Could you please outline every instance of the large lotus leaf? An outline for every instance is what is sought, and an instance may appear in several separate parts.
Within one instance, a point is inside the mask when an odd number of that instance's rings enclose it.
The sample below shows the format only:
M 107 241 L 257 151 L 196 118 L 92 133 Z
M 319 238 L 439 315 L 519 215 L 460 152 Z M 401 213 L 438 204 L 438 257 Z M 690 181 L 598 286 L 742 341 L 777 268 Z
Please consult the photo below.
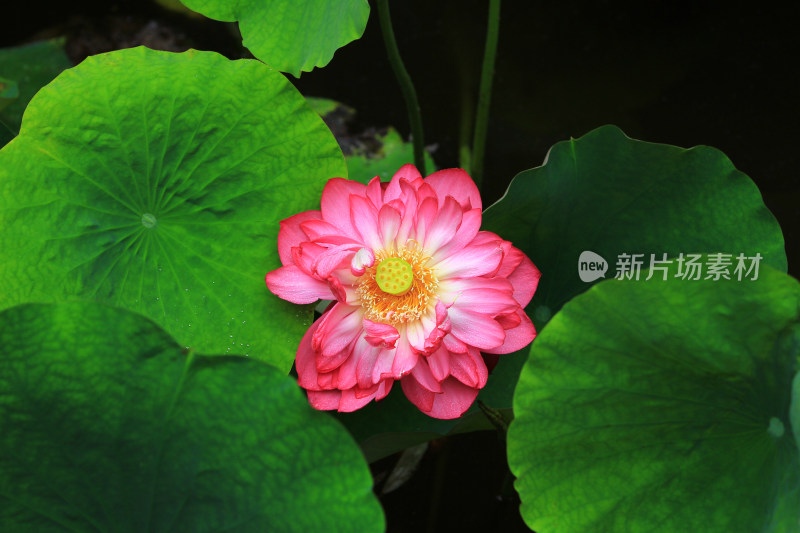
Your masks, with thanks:
M 181 0 L 187 7 L 213 19 L 224 21 L 238 21 L 244 44 L 255 57 L 284 72 L 299 76 L 301 72 L 327 65 L 337 49 L 358 38 L 363 34 L 369 14 L 369 3 L 365 0 Z
M 24 109 L 35 93 L 52 80 L 71 64 L 64 52 L 62 43 L 57 40 L 39 42 L 16 47 L 0 49 L 0 78 L 5 78 L 13 82 L 16 90 L 13 100 L 8 101 L 5 106 L 1 81 L 0 83 L 0 148 L 18 134 Z
M 727 533 L 733 531 L 792 533 L 800 532 L 800 468 L 798 448 L 790 421 L 792 379 L 797 371 L 800 348 L 800 283 L 786 275 L 763 265 L 757 280 L 685 280 L 678 278 L 603 282 L 565 305 L 537 338 L 519 380 L 514 397 L 515 418 L 508 433 L 508 456 L 522 502 L 521 512 L 528 525 L 540 532 L 684 532 Z
M 4 531 L 25 532 L 74 531 L 192 531 L 197 532 L 244 531 L 382 531 L 382 511 L 371 491 L 371 475 L 355 443 L 343 428 L 326 414 L 313 410 L 295 382 L 270 365 L 247 357 L 198 355 L 180 345 L 152 321 L 128 311 L 88 302 L 59 304 L 25 304 L 0 312 L 0 518 Z
M 613 277 L 620 254 L 642 254 L 646 269 L 652 255 L 657 260 L 685 253 L 722 252 L 752 256 L 760 252 L 764 263 L 785 272 L 787 264 L 782 235 L 776 220 L 764 205 L 758 188 L 746 175 L 738 171 L 722 152 L 705 145 L 687 149 L 629 139 L 615 126 L 603 126 L 578 139 L 558 143 L 551 148 L 543 166 L 522 172 L 514 178 L 505 196 L 485 212 L 484 227 L 499 234 L 527 253 L 543 274 L 531 306 L 533 320 L 540 328 L 567 301 L 591 286 L 579 277 L 579 259 L 583 251 L 591 251 L 604 258 L 608 267 L 607 277 Z
M 311 308 L 300 308 L 270 296 L 263 281 L 266 272 L 279 266 L 276 242 L 280 220 L 318 205 L 321 191 L 328 178 L 347 175 L 342 156 L 333 136 L 292 85 L 279 73 L 255 60 L 230 61 L 215 53 L 190 51 L 180 55 L 137 48 L 96 56 L 63 73 L 33 99 L 25 114 L 20 135 L 0 151 L 0 241 L 5 260 L 0 265 L 0 308 L 24 302 L 93 299 L 134 310 L 148 316 L 184 342 L 205 353 L 249 353 L 288 371 L 298 342 L 311 320 Z

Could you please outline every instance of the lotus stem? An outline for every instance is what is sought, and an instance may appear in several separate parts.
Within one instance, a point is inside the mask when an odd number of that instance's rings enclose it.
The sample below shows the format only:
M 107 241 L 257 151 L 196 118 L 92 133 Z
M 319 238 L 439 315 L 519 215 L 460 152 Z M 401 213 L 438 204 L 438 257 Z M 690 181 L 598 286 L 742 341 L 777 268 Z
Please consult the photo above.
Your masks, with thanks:
M 500 8 L 501 4 L 500 0 L 490 0 L 489 7 L 488 24 L 476 114 L 476 120 L 473 140 L 471 176 L 480 189 L 483 179 L 483 167 L 492 85 L 493 81 L 499 31 Z
M 425 166 L 423 129 L 420 108 L 414 86 L 401 58 L 392 26 L 388 0 L 377 0 L 378 15 L 384 42 L 387 50 L 388 60 L 400 86 L 407 107 L 413 144 L 415 165 L 422 175 L 426 175 Z

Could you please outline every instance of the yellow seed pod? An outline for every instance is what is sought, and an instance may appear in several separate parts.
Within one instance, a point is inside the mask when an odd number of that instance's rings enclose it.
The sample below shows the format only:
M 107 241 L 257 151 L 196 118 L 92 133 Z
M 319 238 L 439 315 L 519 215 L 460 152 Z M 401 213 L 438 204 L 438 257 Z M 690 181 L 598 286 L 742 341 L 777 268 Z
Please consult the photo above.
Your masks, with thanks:
M 375 280 L 379 288 L 386 293 L 399 296 L 404 294 L 410 290 L 413 280 L 413 271 L 411 265 L 402 259 L 395 257 L 390 257 L 385 259 L 378 264 L 376 269 Z

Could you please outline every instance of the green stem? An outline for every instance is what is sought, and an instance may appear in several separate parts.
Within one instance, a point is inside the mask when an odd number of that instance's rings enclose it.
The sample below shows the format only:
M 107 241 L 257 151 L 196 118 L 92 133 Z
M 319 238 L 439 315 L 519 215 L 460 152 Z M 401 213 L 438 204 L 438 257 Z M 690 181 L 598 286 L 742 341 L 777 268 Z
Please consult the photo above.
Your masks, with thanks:
M 408 111 L 413 143 L 415 164 L 422 175 L 426 175 L 425 167 L 423 130 L 420 109 L 413 83 L 401 59 L 391 22 L 388 0 L 377 0 L 378 15 L 384 42 L 387 50 L 388 60 L 400 86 Z
M 483 401 L 479 400 L 478 399 L 477 404 L 487 418 L 495 427 L 498 433 L 498 437 L 505 442 L 509 426 L 510 423 L 506 416 L 500 411 L 487 406 Z
M 483 160 L 484 156 L 493 78 L 499 30 L 500 6 L 500 0 L 490 0 L 488 26 L 484 54 L 476 115 L 476 120 L 473 140 L 472 159 L 472 178 L 480 189 L 483 177 Z
M 474 108 L 472 105 L 472 96 L 466 88 L 467 86 L 466 77 L 462 75 L 461 80 L 462 91 L 461 92 L 460 128 L 459 135 L 459 166 L 469 174 L 471 175 L 471 168 L 472 158 L 470 142 L 471 133 L 473 130 L 473 120 Z

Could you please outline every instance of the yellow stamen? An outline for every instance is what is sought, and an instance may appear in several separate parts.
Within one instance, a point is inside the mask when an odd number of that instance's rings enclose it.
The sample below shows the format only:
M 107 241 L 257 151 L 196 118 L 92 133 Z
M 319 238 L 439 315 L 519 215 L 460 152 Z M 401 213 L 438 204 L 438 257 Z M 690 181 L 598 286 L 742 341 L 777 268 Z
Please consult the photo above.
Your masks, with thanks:
M 367 268 L 357 283 L 356 291 L 365 310 L 365 317 L 372 321 L 397 325 L 417 320 L 426 312 L 432 297 L 438 289 L 438 281 L 432 270 L 425 266 L 429 260 L 417 246 L 396 249 L 375 251 L 375 265 Z

